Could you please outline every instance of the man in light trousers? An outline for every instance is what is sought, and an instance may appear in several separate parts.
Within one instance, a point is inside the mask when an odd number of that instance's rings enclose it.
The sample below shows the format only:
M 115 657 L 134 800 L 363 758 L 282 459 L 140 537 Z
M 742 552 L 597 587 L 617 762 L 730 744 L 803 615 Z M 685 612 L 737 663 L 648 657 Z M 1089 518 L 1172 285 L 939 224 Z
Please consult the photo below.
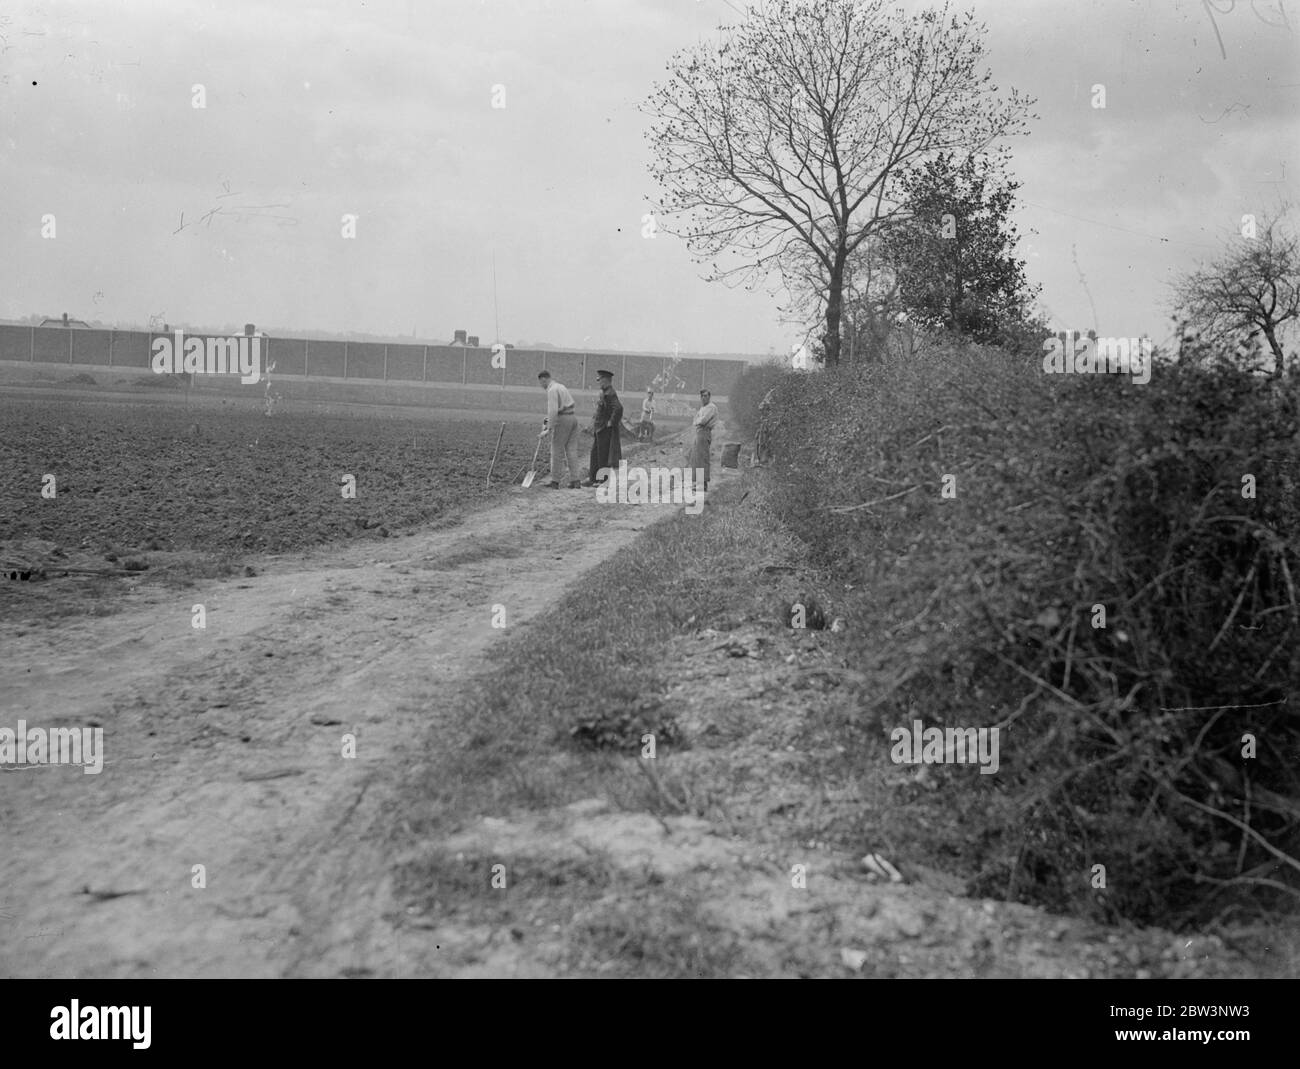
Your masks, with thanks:
M 688 464 L 694 478 L 702 477 L 704 490 L 708 490 L 711 468 L 711 446 L 713 430 L 718 420 L 718 407 L 711 402 L 711 392 L 703 388 L 700 392 L 701 406 L 693 422 L 694 437 L 688 456 Z
M 539 383 L 547 395 L 547 414 L 543 426 L 543 434 L 550 432 L 550 475 L 546 487 L 552 489 L 560 489 L 560 480 L 566 461 L 569 473 L 568 488 L 581 488 L 580 459 L 580 439 L 578 422 L 574 413 L 574 400 L 569 390 L 562 384 L 553 380 L 549 372 L 544 370 L 538 374 Z

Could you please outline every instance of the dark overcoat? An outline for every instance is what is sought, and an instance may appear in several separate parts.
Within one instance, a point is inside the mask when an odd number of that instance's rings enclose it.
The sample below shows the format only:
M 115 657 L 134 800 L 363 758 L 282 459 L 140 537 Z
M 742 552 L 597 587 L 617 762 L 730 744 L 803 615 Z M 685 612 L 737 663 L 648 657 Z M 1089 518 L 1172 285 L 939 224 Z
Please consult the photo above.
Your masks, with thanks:
M 617 469 L 622 459 L 620 430 L 623 414 L 623 407 L 617 393 L 611 386 L 601 393 L 593 420 L 593 444 L 591 452 L 589 478 L 596 481 L 602 468 Z

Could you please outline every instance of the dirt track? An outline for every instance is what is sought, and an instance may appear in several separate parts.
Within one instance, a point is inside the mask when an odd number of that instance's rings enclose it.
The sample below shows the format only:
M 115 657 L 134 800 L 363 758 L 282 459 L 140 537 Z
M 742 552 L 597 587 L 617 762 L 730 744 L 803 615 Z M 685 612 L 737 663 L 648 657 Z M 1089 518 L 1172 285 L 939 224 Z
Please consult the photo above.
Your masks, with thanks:
M 492 628 L 492 605 L 505 605 L 509 627 L 536 616 L 584 571 L 615 552 L 673 507 L 606 508 L 591 493 L 537 488 L 475 515 L 465 527 L 257 561 L 257 577 L 204 582 L 185 591 L 137 590 L 119 615 L 27 631 L 7 621 L 0 626 L 6 656 L 0 664 L 0 725 L 104 727 L 105 766 L 98 776 L 62 765 L 0 771 L 0 977 L 257 976 L 403 973 L 402 955 L 380 920 L 389 859 L 367 830 L 382 820 L 395 783 L 418 757 L 431 725 L 453 715 L 446 684 L 477 669 L 479 652 L 508 632 Z M 206 606 L 206 630 L 191 628 L 191 606 Z M 356 734 L 356 759 L 342 758 L 344 732 Z M 206 888 L 193 887 L 195 865 L 206 868 Z
M 593 798 L 544 812 L 461 813 L 433 836 L 398 834 L 430 786 L 431 740 L 464 738 L 455 704 L 456 684 L 482 670 L 482 653 L 677 506 L 606 507 L 584 492 L 538 488 L 468 516 L 461 526 L 350 546 L 256 559 L 256 577 L 205 581 L 186 591 L 141 585 L 116 616 L 63 618 L 48 628 L 0 622 L 0 726 L 103 726 L 105 759 L 98 776 L 65 766 L 0 769 L 0 977 L 464 976 L 641 974 L 664 933 L 654 928 L 635 938 L 620 962 L 582 942 L 582 931 L 645 927 L 636 911 L 667 887 L 691 906 L 690 945 L 668 947 L 661 963 L 671 976 L 702 954 L 701 975 L 1026 976 L 1259 975 L 1213 939 L 1107 929 L 1012 904 L 968 899 L 932 873 L 900 886 L 866 884 L 856 858 L 731 836 L 695 816 L 655 817 Z M 727 660 L 698 635 L 684 635 L 669 650 L 682 675 L 681 707 L 759 717 L 780 735 L 782 719 L 752 696 L 781 664 Z M 778 802 L 782 746 L 727 756 L 736 770 L 750 769 L 761 807 Z M 543 892 L 481 910 L 485 872 L 499 861 Z M 808 864 L 808 891 L 791 889 L 791 863 Z M 190 627 L 195 603 L 206 606 L 206 630 Z M 492 628 L 493 605 L 505 605 L 507 630 Z M 345 732 L 356 737 L 356 759 L 342 757 Z M 195 865 L 205 866 L 206 888 L 193 887 Z M 449 887 L 461 908 L 444 908 Z

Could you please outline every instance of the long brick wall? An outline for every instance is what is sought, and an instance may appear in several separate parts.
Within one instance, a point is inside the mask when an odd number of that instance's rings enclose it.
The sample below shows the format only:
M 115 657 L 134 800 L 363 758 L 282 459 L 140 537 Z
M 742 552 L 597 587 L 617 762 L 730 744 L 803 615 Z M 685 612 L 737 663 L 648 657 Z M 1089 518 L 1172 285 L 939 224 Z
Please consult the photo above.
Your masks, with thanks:
M 634 398 L 653 386 L 657 393 L 694 395 L 706 387 L 723 401 L 746 364 L 738 360 L 700 360 L 613 353 L 505 350 L 505 367 L 493 367 L 491 349 L 432 345 L 360 343 L 305 339 L 263 338 L 263 367 L 275 362 L 274 379 L 342 379 L 361 383 L 404 382 L 489 387 L 536 386 L 538 372 L 545 369 L 571 389 L 594 390 L 596 369 L 612 370 L 618 392 Z M 169 336 L 148 332 L 0 325 L 0 361 L 93 366 L 149 371 L 154 338 Z

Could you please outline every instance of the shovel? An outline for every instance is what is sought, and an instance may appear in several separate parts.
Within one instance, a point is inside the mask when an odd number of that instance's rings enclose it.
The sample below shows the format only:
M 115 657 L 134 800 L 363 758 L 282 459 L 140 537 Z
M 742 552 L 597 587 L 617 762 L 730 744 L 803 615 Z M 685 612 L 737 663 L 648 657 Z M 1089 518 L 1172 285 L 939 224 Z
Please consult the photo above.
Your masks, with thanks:
M 530 487 L 535 479 L 536 473 L 535 468 L 540 451 L 541 441 L 547 432 L 543 431 L 538 437 L 537 445 L 530 469 L 523 479 L 522 488 L 526 489 Z

